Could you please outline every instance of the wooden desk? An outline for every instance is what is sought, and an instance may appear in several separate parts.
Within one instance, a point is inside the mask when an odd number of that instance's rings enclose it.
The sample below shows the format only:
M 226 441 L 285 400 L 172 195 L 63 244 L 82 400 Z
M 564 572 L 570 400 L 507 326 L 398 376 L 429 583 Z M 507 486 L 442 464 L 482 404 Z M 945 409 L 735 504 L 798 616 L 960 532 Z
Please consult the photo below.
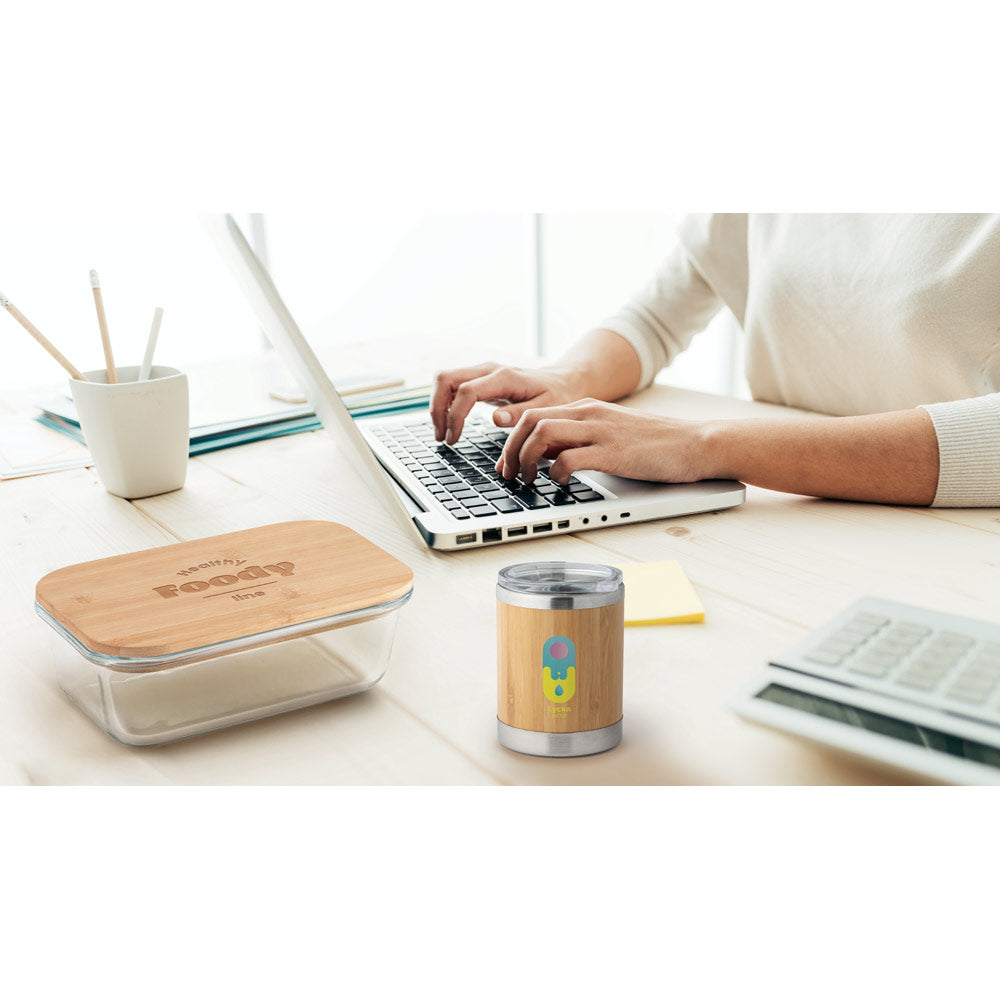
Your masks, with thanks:
M 734 692 L 777 652 L 864 593 L 997 620 L 998 510 L 925 510 L 822 501 L 750 488 L 743 508 L 445 555 L 429 551 L 379 511 L 324 434 L 302 434 L 205 455 L 191 461 L 187 486 L 179 492 L 130 503 L 108 495 L 90 468 L 0 483 L 0 625 L 6 638 L 0 676 L 0 780 L 43 783 L 644 784 L 863 784 L 899 781 L 889 773 L 740 721 L 726 705 Z M 55 682 L 49 659 L 49 631 L 32 612 L 34 583 L 52 568 L 92 558 L 294 518 L 322 518 L 344 522 L 370 537 L 415 569 L 415 596 L 403 610 L 388 673 L 370 693 L 159 748 L 131 749 L 114 743 L 69 703 Z M 626 629 L 624 739 L 618 749 L 594 758 L 550 760 L 517 755 L 497 743 L 494 587 L 498 569 L 513 561 L 547 559 L 590 561 L 679 559 L 707 608 L 705 624 Z M 754 415 L 784 410 L 655 386 L 631 400 L 634 405 L 687 417 Z

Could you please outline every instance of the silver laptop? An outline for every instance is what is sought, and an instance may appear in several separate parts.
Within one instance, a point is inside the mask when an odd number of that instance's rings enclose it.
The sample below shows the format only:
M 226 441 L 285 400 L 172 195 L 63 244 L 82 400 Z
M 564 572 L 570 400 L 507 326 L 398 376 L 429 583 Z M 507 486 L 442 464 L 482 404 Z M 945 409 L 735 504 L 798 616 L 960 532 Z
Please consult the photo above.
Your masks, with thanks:
M 549 479 L 543 462 L 533 485 L 505 480 L 493 469 L 507 435 L 490 421 L 490 409 L 480 403 L 471 413 L 461 440 L 452 447 L 435 441 L 429 416 L 371 418 L 356 424 L 282 300 L 272 280 L 231 215 L 205 216 L 204 220 L 275 350 L 299 383 L 327 433 L 358 461 L 354 463 L 371 487 L 435 549 L 454 550 L 728 508 L 743 503 L 746 488 L 739 481 L 717 480 L 674 485 L 633 480 L 597 473 L 577 473 L 565 489 Z

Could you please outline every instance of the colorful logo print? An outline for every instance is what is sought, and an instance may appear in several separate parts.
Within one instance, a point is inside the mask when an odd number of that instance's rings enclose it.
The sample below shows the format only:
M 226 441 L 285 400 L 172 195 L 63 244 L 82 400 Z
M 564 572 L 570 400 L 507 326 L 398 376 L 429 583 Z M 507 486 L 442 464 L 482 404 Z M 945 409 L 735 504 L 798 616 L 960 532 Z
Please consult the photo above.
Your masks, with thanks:
M 576 672 L 574 643 L 569 638 L 562 636 L 553 636 L 543 644 L 543 693 L 549 701 L 558 704 L 568 702 L 575 693 L 575 682 Z

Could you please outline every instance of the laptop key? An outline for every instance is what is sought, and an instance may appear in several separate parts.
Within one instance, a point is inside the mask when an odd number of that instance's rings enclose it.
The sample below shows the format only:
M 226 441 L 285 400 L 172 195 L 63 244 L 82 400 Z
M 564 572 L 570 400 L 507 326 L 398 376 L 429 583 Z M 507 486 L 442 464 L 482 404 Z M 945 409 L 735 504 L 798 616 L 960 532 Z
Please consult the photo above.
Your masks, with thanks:
M 547 498 L 553 506 L 563 506 L 575 503 L 574 497 L 564 493 L 558 493 Z
M 521 504 L 528 509 L 538 509 L 550 506 L 548 501 L 536 493 L 520 492 L 516 492 L 511 495 Z
M 576 502 L 591 502 L 604 499 L 602 495 L 592 490 L 572 494 L 573 498 Z
M 481 507 L 469 508 L 469 512 L 475 517 L 492 516 L 496 514 L 496 510 L 491 506 Z
M 496 499 L 492 501 L 493 505 L 502 513 L 508 513 L 522 510 L 523 508 L 513 500 L 507 497 Z
M 460 520 L 471 519 L 471 514 L 463 508 L 458 508 L 450 512 L 453 517 Z

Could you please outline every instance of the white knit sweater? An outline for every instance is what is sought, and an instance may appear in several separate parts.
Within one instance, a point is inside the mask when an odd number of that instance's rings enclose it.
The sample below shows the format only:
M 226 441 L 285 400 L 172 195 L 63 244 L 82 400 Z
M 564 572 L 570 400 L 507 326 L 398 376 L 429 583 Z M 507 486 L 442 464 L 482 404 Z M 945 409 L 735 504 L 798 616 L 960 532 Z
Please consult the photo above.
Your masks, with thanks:
M 645 289 L 601 326 L 625 336 L 640 356 L 643 387 L 683 349 L 721 307 L 728 307 L 748 335 L 746 375 L 754 398 L 834 415 L 868 414 L 922 406 L 930 413 L 938 437 L 940 464 L 935 506 L 1000 506 L 1000 215 L 689 215 L 681 225 L 678 245 Z

